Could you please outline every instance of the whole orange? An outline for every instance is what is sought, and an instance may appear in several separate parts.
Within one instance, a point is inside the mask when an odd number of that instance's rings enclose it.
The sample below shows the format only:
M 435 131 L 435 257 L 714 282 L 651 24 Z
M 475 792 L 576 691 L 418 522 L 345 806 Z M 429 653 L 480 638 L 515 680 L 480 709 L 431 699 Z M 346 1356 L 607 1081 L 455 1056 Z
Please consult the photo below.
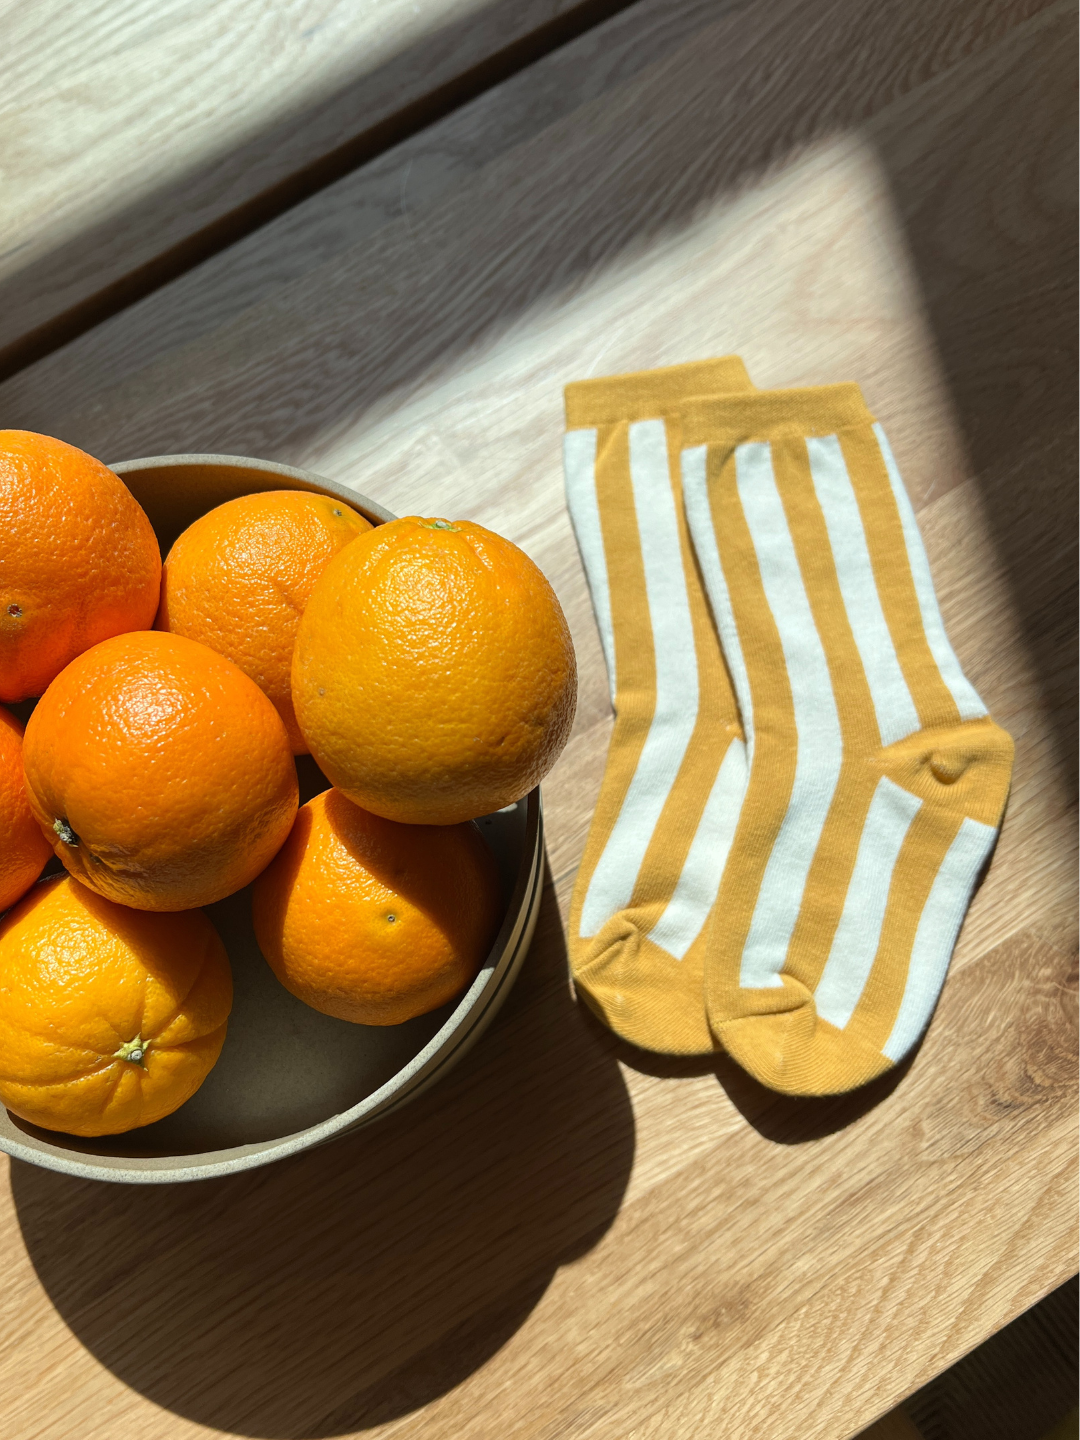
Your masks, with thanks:
M 288 841 L 252 889 L 253 922 L 260 948 L 280 981 L 291 993 L 322 1013 L 366 1025 L 393 1025 L 431 1011 L 457 995 L 475 976 L 495 936 L 502 912 L 499 880 L 494 860 L 474 825 L 412 826 L 385 820 L 357 807 L 333 788 L 301 807 Z
M 225 949 L 209 919 L 199 910 L 164 917 L 118 906 L 64 876 L 38 886 L 0 924 L 0 1099 L 13 1113 L 38 1126 L 84 1136 L 120 1133 L 165 1117 L 188 1099 L 199 1087 L 220 1055 L 232 1001 L 232 981 Z
M 380 526 L 352 543 L 329 563 L 313 590 L 298 630 L 291 684 L 297 717 L 314 758 L 328 778 L 354 802 L 383 817 L 411 823 L 449 824 L 483 815 L 522 798 L 548 772 L 568 739 L 576 707 L 576 664 L 570 634 L 556 596 L 540 570 L 516 545 L 474 523 L 410 517 Z
M 71 875 L 108 898 L 140 909 L 176 911 L 211 903 L 243 887 L 264 868 L 288 835 L 298 804 L 297 777 L 285 730 L 275 708 L 258 687 L 231 662 L 187 638 L 150 631 L 113 637 L 77 658 L 51 684 L 29 719 L 24 742 L 24 764 L 32 810 Z
M 41 694 L 54 677 L 81 652 L 112 635 L 151 627 L 157 609 L 161 568 L 159 546 L 148 518 L 122 481 L 102 463 L 60 440 L 26 431 L 0 431 L 0 701 L 13 702 Z
M 15 903 L 36 880 L 53 853 L 32 814 L 24 780 L 22 753 L 23 728 L 9 711 L 0 706 L 0 838 L 0 912 Z
M 307 746 L 296 722 L 289 686 L 292 656 L 299 619 L 315 584 L 330 559 L 350 541 L 373 527 L 346 504 L 325 496 L 299 491 L 276 491 L 243 496 L 224 503 L 196 520 L 174 543 L 164 563 L 156 628 L 195 639 L 235 662 L 273 701 L 286 727 L 294 754 L 306 753 Z

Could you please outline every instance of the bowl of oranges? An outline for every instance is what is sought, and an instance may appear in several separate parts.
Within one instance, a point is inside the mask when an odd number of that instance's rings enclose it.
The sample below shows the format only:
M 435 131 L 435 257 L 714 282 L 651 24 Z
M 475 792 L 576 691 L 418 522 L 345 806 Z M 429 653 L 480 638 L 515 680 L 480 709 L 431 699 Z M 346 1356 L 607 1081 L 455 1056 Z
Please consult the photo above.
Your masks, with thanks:
M 538 568 L 512 543 L 472 522 L 392 514 L 364 496 L 301 469 L 243 457 L 177 454 L 106 465 L 52 437 L 0 431 L 0 1046 L 0 1147 L 12 1156 L 72 1175 L 131 1183 L 166 1183 L 233 1173 L 324 1143 L 397 1109 L 439 1079 L 479 1039 L 513 984 L 534 931 L 541 896 L 543 847 L 539 784 L 568 739 L 577 697 L 573 644 L 556 597 Z

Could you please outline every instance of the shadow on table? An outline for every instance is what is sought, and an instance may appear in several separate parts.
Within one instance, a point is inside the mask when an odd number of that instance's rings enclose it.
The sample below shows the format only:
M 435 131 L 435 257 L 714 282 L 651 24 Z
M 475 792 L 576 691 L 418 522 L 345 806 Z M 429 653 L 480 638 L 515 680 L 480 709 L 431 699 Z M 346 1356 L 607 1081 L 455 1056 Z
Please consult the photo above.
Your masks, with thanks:
M 537 937 L 519 981 L 492 1030 L 449 1078 L 398 1116 L 319 1151 L 222 1181 L 152 1188 L 81 1181 L 12 1161 L 12 1190 L 29 1255 L 52 1302 L 79 1339 L 117 1377 L 159 1405 L 202 1425 L 246 1435 L 308 1440 L 388 1423 L 451 1390 L 511 1338 L 543 1294 L 557 1268 L 592 1247 L 618 1212 L 633 1158 L 634 1128 L 628 1097 L 608 1039 L 590 1034 L 568 992 L 561 928 L 550 884 L 545 891 Z
M 628 0 L 574 0 L 567 4 L 533 6 L 533 23 L 521 31 L 521 0 L 481 0 L 443 23 L 413 30 L 410 42 L 386 54 L 377 42 L 364 51 L 358 72 L 332 87 L 306 86 L 250 135 L 222 126 L 222 150 L 206 154 L 182 173 L 167 170 L 160 184 L 141 187 L 136 200 L 102 212 L 75 234 L 62 234 L 56 245 L 0 281 L 0 380 L 19 371 L 186 272 L 341 178 L 632 3 Z M 10 329 L 10 320 L 32 299 L 51 317 L 27 333 Z M 80 297 L 56 314 L 42 297 L 61 304 L 65 293 Z M 232 195 L 234 206 L 211 220 L 222 196 Z M 102 287 L 86 295 L 82 277 L 88 272 Z
M 1077 43 L 1075 10 L 1048 6 L 1042 29 L 1023 37 L 983 83 L 954 94 L 946 83 L 933 87 L 903 125 L 870 127 L 875 148 L 889 180 L 928 319 L 1000 562 L 1011 581 L 1013 607 L 1023 631 L 1063 778 L 1071 790 L 1076 783 L 1076 594 L 1066 577 L 1075 573 L 1077 514 L 1076 328 L 1077 266 L 1075 87 L 1065 58 Z M 909 160 L 912 135 L 932 123 L 940 143 L 921 175 Z
M 875 1108 L 898 1088 L 905 1078 L 921 1046 L 921 1040 L 902 1062 L 870 1083 L 845 1094 L 820 1097 L 802 1097 L 782 1095 L 763 1086 L 722 1051 L 709 1056 L 670 1056 L 645 1051 L 621 1041 L 614 1041 L 614 1053 L 621 1062 L 638 1073 L 666 1079 L 713 1075 L 733 1105 L 762 1137 L 779 1144 L 792 1145 L 818 1140 L 849 1127 Z M 608 1034 L 599 1021 L 585 1009 L 586 1022 L 599 1036 Z

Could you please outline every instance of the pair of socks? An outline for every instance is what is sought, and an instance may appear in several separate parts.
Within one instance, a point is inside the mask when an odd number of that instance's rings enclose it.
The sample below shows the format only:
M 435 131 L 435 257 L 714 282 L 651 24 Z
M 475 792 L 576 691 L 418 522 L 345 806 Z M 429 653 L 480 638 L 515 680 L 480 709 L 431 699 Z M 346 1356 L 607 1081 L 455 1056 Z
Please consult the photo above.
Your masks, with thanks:
M 817 1096 L 856 1088 L 900 1061 L 929 1021 L 968 902 L 995 841 L 1011 777 L 1012 745 L 964 677 L 944 631 L 915 517 L 887 441 L 853 383 L 786 391 L 756 391 L 738 357 L 726 358 L 573 384 L 566 389 L 565 471 L 568 503 L 598 622 L 616 717 L 604 780 L 571 903 L 569 951 L 577 992 L 616 1034 L 643 1048 L 670 1054 L 706 1054 L 721 1046 L 760 1082 L 785 1093 Z

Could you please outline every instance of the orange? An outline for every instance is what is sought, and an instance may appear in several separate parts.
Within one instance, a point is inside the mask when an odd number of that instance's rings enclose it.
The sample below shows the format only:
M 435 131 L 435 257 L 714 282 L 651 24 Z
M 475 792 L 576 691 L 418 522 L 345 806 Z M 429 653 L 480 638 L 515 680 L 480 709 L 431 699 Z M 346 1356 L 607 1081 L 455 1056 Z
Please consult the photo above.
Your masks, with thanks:
M 231 662 L 187 638 L 150 631 L 113 637 L 77 658 L 52 682 L 28 721 L 24 743 L 24 764 L 32 810 L 70 874 L 109 899 L 141 909 L 177 911 L 211 903 L 241 888 L 265 867 L 288 835 L 298 804 L 297 776 L 284 727 L 268 697 Z
M 474 523 L 410 517 L 380 526 L 356 540 L 329 563 L 313 591 L 300 623 L 293 663 L 292 688 L 297 717 L 314 758 L 327 777 L 354 802 L 383 817 L 411 823 L 449 824 L 480 816 L 520 799 L 546 775 L 568 739 L 576 706 L 576 665 L 570 634 L 556 596 L 539 569 L 516 545 Z
M 0 912 L 14 904 L 37 879 L 53 852 L 34 818 L 25 787 L 22 757 L 23 728 L 10 712 L 0 706 Z
M 0 431 L 0 700 L 10 703 L 41 694 L 54 677 L 81 652 L 115 634 L 151 627 L 157 607 L 161 566 L 159 547 L 148 518 L 122 481 L 98 460 L 59 440 L 25 431 Z
M 252 889 L 253 922 L 260 948 L 280 981 L 295 996 L 324 1014 L 366 1025 L 394 1025 L 430 1011 L 452 999 L 474 978 L 495 936 L 503 910 L 496 864 L 475 826 L 469 823 L 446 827 L 402 825 L 365 812 L 332 788 L 301 807 L 288 841 Z
M 351 540 L 372 528 L 369 522 L 341 501 L 308 492 L 278 491 L 243 496 L 223 504 L 196 520 L 174 543 L 163 566 L 161 601 L 155 628 L 195 639 L 235 662 L 273 701 L 286 727 L 294 755 L 308 752 L 296 721 L 290 693 L 290 671 L 297 626 L 312 589 L 329 560 Z
M 149 1124 L 171 1113 L 198 1089 L 220 1054 L 232 1001 L 232 982 L 225 948 L 208 918 L 199 910 L 166 917 L 131 910 L 108 901 L 65 876 L 38 885 L 0 925 L 0 1100 L 18 1117 L 46 1128 L 84 1136 L 112 1134 Z

